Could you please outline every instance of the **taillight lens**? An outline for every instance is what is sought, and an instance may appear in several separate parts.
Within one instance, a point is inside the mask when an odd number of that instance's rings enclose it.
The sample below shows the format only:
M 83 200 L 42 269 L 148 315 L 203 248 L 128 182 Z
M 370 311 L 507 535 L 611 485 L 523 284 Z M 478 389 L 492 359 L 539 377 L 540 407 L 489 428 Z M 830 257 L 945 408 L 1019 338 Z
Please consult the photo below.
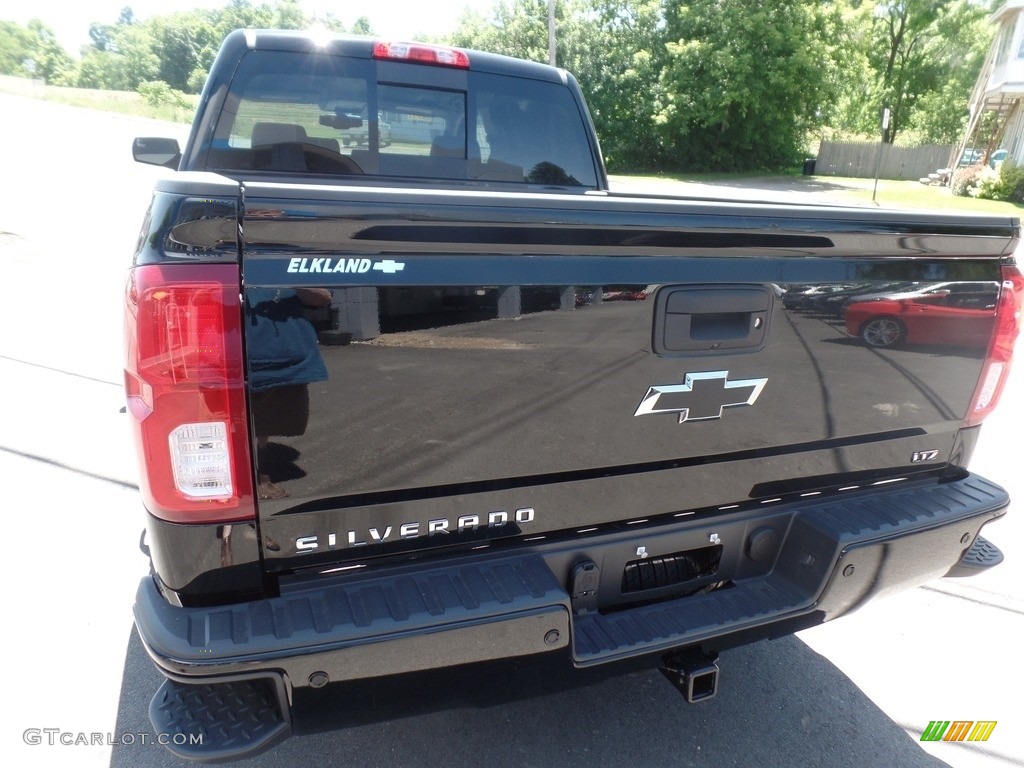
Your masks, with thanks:
M 126 296 L 126 349 L 125 388 L 140 460 L 140 488 L 147 507 L 153 515 L 172 522 L 193 523 L 225 522 L 255 517 L 245 398 L 240 299 L 240 277 L 237 265 L 154 265 L 135 268 L 129 275 Z
M 1014 266 L 1003 266 L 1001 287 L 996 312 L 995 330 L 967 419 L 967 426 L 979 424 L 995 409 L 1009 374 L 1014 345 L 1021 328 L 1024 299 L 1024 275 Z
M 465 51 L 457 48 L 396 42 L 377 42 L 374 47 L 373 55 L 374 59 L 394 60 L 451 67 L 455 68 L 468 69 L 470 65 L 469 56 Z

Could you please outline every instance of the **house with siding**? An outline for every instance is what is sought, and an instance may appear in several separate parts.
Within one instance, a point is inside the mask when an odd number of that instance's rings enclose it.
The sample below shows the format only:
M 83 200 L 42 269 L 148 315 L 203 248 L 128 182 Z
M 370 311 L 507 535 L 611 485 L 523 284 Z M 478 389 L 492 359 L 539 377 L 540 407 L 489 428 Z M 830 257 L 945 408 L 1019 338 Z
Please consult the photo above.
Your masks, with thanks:
M 969 104 L 970 117 L 965 134 L 949 164 L 954 167 L 967 147 L 982 151 L 990 158 L 997 149 L 1005 149 L 1019 166 L 1024 162 L 1024 58 L 1024 0 L 1009 0 L 990 17 L 991 22 L 999 26 L 971 96 Z

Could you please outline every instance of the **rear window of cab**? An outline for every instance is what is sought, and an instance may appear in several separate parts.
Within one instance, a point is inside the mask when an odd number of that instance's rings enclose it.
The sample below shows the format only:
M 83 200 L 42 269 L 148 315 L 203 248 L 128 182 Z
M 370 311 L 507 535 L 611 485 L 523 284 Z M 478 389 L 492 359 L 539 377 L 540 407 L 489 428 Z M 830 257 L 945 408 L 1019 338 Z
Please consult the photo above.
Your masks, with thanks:
M 206 168 L 224 173 L 247 172 L 349 176 L 370 176 L 515 183 L 590 189 L 597 187 L 597 172 L 590 149 L 587 125 L 569 89 L 557 83 L 428 65 L 265 50 L 248 52 L 239 64 L 222 107 L 207 154 Z

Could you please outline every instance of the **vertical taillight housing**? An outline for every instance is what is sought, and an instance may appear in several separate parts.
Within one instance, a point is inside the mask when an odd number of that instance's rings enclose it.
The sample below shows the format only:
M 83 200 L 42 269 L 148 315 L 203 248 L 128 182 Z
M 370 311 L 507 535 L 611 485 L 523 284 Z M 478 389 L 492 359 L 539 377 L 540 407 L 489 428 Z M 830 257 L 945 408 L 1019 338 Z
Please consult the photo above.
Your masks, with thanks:
M 1008 377 L 1015 342 L 1021 328 L 1024 297 L 1024 277 L 1017 267 L 1005 265 L 1001 269 L 1001 284 L 996 310 L 995 329 L 966 421 L 968 427 L 981 423 L 996 407 Z
M 245 399 L 239 268 L 234 264 L 168 265 L 139 266 L 130 272 L 126 292 L 126 392 L 140 463 L 140 487 L 147 509 L 158 518 L 181 523 L 209 523 L 252 519 L 255 514 Z

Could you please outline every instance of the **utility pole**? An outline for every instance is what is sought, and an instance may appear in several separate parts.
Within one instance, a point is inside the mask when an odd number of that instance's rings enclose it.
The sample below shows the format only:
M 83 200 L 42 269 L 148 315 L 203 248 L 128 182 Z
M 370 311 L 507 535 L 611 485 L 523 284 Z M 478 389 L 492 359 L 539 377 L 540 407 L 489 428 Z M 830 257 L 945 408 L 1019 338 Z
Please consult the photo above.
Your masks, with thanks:
M 549 62 L 551 66 L 556 66 L 556 53 L 555 30 L 555 0 L 548 0 L 548 29 L 549 51 Z

